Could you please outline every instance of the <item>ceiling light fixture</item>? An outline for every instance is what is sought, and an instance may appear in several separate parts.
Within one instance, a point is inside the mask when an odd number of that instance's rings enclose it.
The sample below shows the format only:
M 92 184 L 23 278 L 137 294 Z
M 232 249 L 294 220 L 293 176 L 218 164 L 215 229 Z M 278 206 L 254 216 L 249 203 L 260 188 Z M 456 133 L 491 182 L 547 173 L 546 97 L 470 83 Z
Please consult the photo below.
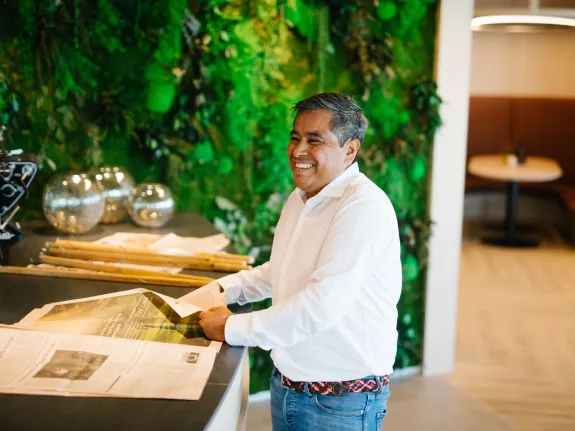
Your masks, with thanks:
M 573 30 L 575 27 L 575 19 L 571 18 L 551 16 L 533 15 L 495 15 L 481 16 L 473 18 L 471 24 L 472 30 L 477 31 L 496 31 L 519 32 L 548 31 L 549 30 Z
M 476 17 L 471 20 L 471 27 L 473 31 L 509 32 L 516 33 L 551 32 L 575 30 L 575 9 L 541 8 L 541 0 L 528 0 L 526 7 L 515 7 L 504 9 L 476 9 Z

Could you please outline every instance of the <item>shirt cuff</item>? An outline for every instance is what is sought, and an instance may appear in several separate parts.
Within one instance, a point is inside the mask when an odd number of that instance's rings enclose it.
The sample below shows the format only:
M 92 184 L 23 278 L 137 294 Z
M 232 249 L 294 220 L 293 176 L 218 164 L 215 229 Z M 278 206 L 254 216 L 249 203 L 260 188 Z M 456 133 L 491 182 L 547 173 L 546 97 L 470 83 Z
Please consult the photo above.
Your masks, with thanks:
M 252 321 L 252 313 L 244 313 L 242 314 L 231 315 L 227 320 L 225 326 L 225 339 L 228 344 L 235 346 L 250 346 L 249 339 Z
M 239 284 L 234 274 L 215 280 L 223 289 L 225 293 L 226 301 L 227 304 L 231 304 L 236 302 L 241 292 L 241 286 L 237 285 Z

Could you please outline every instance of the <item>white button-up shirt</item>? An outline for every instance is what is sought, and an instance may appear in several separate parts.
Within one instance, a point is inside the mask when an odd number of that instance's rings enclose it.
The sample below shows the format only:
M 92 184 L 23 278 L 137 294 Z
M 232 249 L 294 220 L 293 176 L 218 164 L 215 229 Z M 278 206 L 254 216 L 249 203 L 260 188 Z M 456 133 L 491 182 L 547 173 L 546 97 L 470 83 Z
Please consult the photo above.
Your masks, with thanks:
M 228 303 L 237 302 L 242 304 L 272 297 L 273 306 L 265 310 L 229 316 L 225 328 L 226 341 L 231 345 L 258 346 L 271 351 L 274 363 L 280 372 L 295 381 L 341 381 L 391 373 L 397 346 L 397 307 L 402 285 L 399 238 L 396 215 L 386 194 L 360 172 L 356 162 L 312 198 L 306 200 L 303 190 L 297 189 L 288 198 L 276 228 L 270 261 L 258 267 L 222 278 L 218 282 L 224 289 Z

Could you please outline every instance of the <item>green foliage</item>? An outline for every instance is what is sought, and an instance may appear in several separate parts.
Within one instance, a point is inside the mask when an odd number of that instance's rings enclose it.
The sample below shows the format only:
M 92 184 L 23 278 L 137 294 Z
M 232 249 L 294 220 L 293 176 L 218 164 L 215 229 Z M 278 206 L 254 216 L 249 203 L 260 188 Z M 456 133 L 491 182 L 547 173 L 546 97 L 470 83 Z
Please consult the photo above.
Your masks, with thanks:
M 427 211 L 427 177 L 432 137 L 440 125 L 439 110 L 440 101 L 431 77 L 434 46 L 435 0 L 249 0 L 202 0 L 191 2 L 180 0 L 7 0 L 0 5 L 0 122 L 9 126 L 9 146 L 20 147 L 36 154 L 42 170 L 28 206 L 28 217 L 39 217 L 41 186 L 55 170 L 82 169 L 109 163 L 126 166 L 138 181 L 162 181 L 168 183 L 178 197 L 178 209 L 200 211 L 231 239 L 238 252 L 253 254 L 260 263 L 269 258 L 274 229 L 284 201 L 294 187 L 285 154 L 292 118 L 291 107 L 300 99 L 321 91 L 343 92 L 356 95 L 371 124 L 360 154 L 361 170 L 389 194 L 399 217 L 404 277 L 404 288 L 399 307 L 399 345 L 396 368 L 420 364 L 424 281 L 430 224 Z M 271 368 L 270 353 L 252 349 L 252 392 L 267 388 Z M 269 306 L 269 300 L 255 305 L 256 309 Z

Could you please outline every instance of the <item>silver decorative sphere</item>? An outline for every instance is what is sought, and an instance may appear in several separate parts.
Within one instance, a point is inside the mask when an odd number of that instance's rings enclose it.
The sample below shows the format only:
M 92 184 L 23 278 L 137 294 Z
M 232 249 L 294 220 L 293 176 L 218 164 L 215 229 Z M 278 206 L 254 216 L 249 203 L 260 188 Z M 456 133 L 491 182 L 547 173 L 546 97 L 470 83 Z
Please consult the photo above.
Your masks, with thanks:
M 120 222 L 125 218 L 127 213 L 126 208 L 126 202 L 129 195 L 134 186 L 134 182 L 133 178 L 128 171 L 121 167 L 102 167 L 95 170 L 91 171 L 91 175 L 95 178 L 96 182 L 102 186 L 105 200 L 105 208 L 103 216 L 99 223 L 111 224 Z
M 102 187 L 85 173 L 75 172 L 61 173 L 54 175 L 46 185 L 43 194 L 43 211 L 48 222 L 59 231 L 75 234 L 85 233 L 98 224 L 104 212 L 105 203 Z
M 155 228 L 165 225 L 173 216 L 175 207 L 175 203 L 171 192 L 169 188 L 162 184 L 140 184 L 133 189 L 130 194 L 127 201 L 127 206 L 128 212 L 132 220 L 137 224 L 144 227 Z

